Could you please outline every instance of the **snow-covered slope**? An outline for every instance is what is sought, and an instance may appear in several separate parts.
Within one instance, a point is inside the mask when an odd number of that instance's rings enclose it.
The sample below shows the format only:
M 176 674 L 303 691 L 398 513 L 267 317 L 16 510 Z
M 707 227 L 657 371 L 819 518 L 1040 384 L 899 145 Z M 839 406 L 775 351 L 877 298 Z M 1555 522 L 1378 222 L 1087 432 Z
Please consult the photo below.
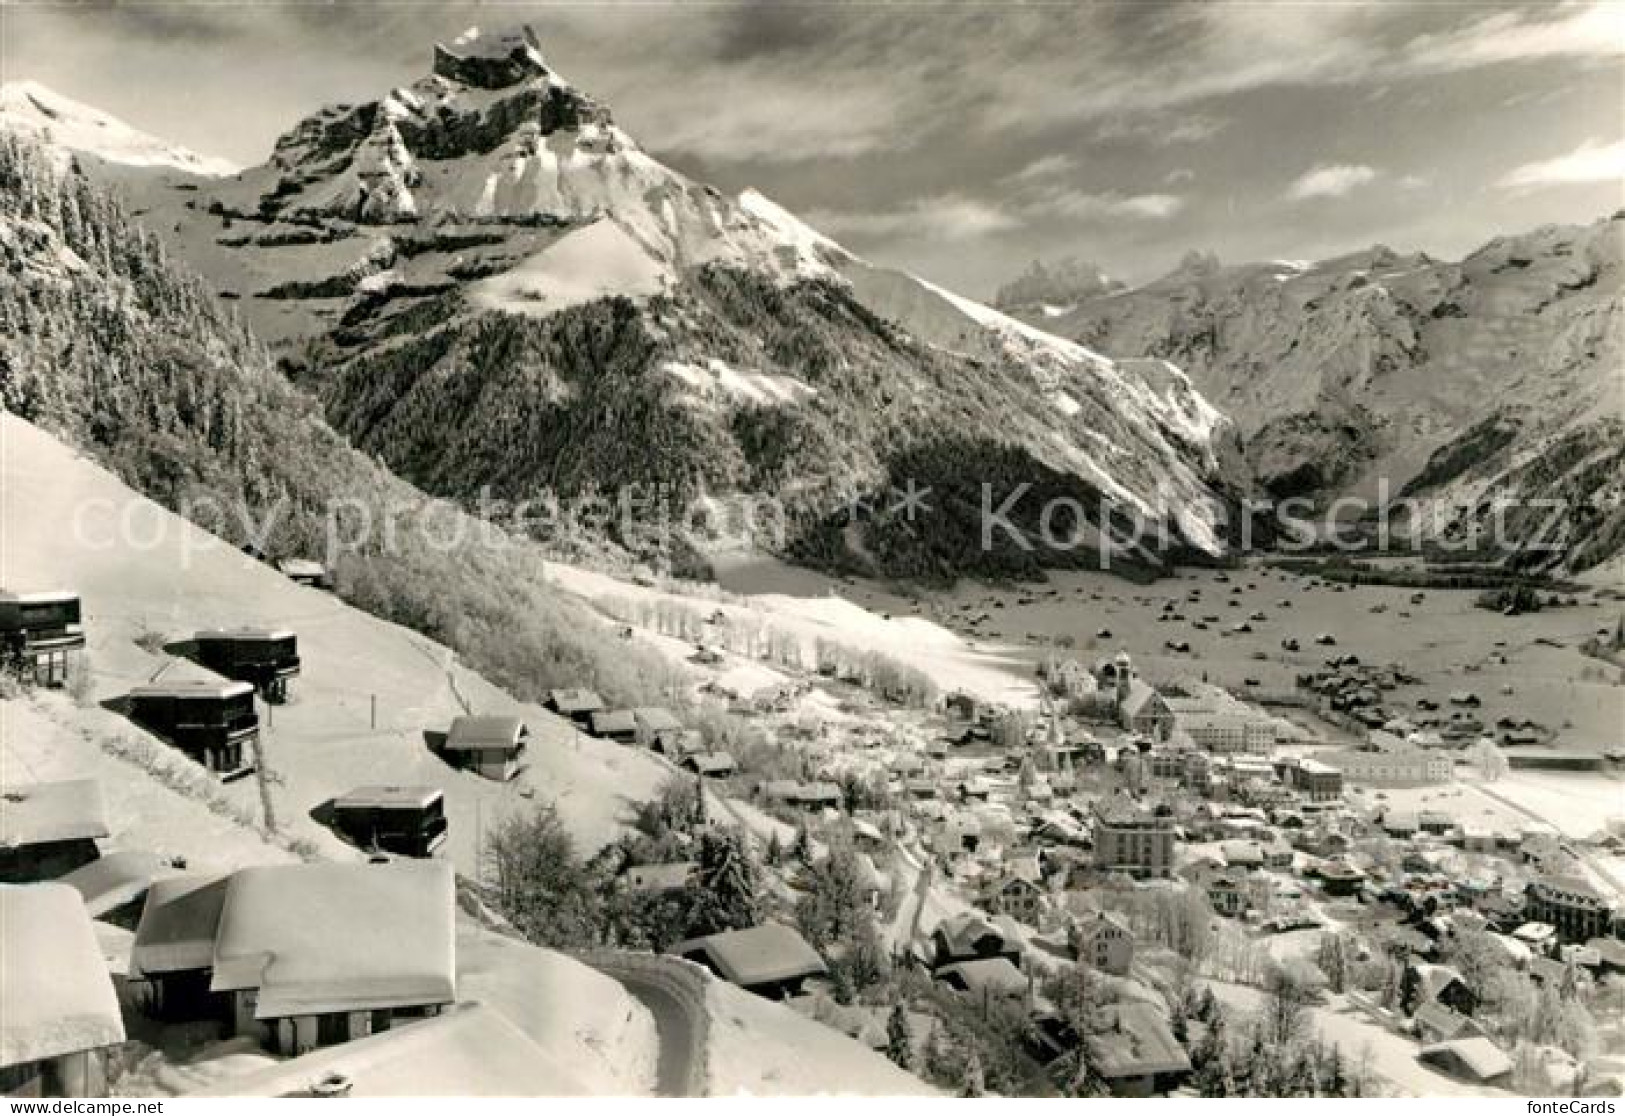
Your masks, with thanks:
M 224 159 L 199 154 L 140 131 L 106 113 L 63 96 L 32 80 L 0 84 L 0 128 L 30 134 L 60 149 L 97 157 L 110 163 L 143 168 L 166 168 L 202 176 L 216 177 L 235 174 L 240 168 Z
M 202 668 L 152 649 L 189 638 L 198 629 L 245 626 L 289 627 L 299 635 L 303 670 L 289 704 L 265 712 L 268 764 L 283 778 L 275 793 L 279 821 L 288 833 L 314 842 L 325 856 L 359 856 L 312 816 L 328 800 L 358 785 L 423 783 L 444 788 L 450 825 L 449 856 L 466 873 L 474 870 L 480 832 L 510 813 L 550 801 L 584 847 L 595 848 L 624 831 L 631 803 L 655 796 L 668 771 L 646 753 L 587 738 L 541 708 L 522 705 L 456 661 L 449 649 L 295 583 L 135 493 L 97 466 L 18 418 L 0 413 L 0 583 L 15 590 L 69 585 L 84 598 L 93 698 L 114 700 L 151 677 L 207 676 Z M 449 767 L 429 751 L 426 736 L 464 712 L 520 712 L 536 734 L 522 775 L 501 785 Z M 96 706 L 75 710 L 59 727 L 66 736 L 145 738 L 145 734 L 117 713 Z M 222 788 L 224 794 L 252 816 L 260 810 L 253 779 Z M 36 714 L 52 721 L 63 707 L 43 705 Z M 7 701 L 0 717 L 18 716 Z

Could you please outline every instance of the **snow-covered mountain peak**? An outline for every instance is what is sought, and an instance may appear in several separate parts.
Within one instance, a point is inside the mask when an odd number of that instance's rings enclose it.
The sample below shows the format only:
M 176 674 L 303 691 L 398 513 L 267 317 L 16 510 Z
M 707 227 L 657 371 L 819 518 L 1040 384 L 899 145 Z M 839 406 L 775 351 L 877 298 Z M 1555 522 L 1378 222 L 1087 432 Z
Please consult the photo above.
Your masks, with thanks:
M 24 80 L 0 84 L 0 128 L 30 135 L 56 151 L 90 155 L 111 163 L 141 167 L 166 167 L 201 176 L 220 177 L 236 174 L 240 168 L 224 159 L 202 155 L 145 133 L 106 113 L 62 95 L 36 81 Z
M 435 44 L 433 70 L 437 76 L 469 86 L 488 90 L 503 89 L 549 73 L 536 35 L 529 26 L 490 32 L 476 26 L 469 28 L 448 44 Z

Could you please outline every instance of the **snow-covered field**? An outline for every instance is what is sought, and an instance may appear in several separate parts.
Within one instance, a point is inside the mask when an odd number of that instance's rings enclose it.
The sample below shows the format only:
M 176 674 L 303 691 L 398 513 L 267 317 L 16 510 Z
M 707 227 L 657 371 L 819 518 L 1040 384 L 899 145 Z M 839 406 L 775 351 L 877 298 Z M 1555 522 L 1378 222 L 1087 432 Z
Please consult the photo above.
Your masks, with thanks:
M 753 593 L 747 598 L 731 597 L 721 601 L 702 597 L 688 598 L 672 591 L 627 584 L 600 573 L 550 563 L 549 580 L 588 599 L 668 599 L 754 618 L 801 639 L 809 655 L 816 640 L 825 639 L 859 650 L 879 651 L 927 672 L 944 692 L 962 690 L 987 700 L 1025 706 L 1036 705 L 1037 691 L 1030 674 L 1011 649 L 973 646 L 945 628 L 918 616 L 897 616 L 870 609 L 837 595 L 795 595 L 791 591 Z M 775 564 L 776 574 L 799 588 L 813 584 L 835 587 L 828 577 Z

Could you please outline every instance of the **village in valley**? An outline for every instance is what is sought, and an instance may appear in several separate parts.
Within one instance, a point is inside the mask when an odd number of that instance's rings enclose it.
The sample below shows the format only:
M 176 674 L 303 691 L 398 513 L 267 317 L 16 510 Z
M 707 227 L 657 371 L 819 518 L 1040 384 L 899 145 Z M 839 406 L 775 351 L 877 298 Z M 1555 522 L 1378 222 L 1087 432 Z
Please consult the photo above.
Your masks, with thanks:
M 616 709 L 587 687 L 551 691 L 539 707 L 517 704 L 422 641 L 337 603 L 317 562 L 264 563 L 215 542 L 200 574 L 138 604 L 106 590 L 142 580 L 117 564 L 35 554 L 22 568 L 85 570 L 89 600 L 70 587 L 0 597 L 12 674 L 5 704 L 4 875 L 4 965 L 7 1087 L 67 1095 L 359 1095 L 378 1092 L 896 1092 L 921 1087 L 964 1095 L 1606 1095 L 1625 1064 L 1625 827 L 1617 754 L 1520 749 L 1511 727 L 1473 717 L 1479 698 L 1464 689 L 1433 716 L 1393 695 L 1416 678 L 1324 633 L 1302 633 L 1323 660 L 1282 691 L 1208 681 L 1199 658 L 1152 674 L 1103 627 L 1023 646 L 971 642 L 926 619 L 869 612 L 828 587 L 823 596 L 741 595 L 694 584 L 551 567 L 560 582 L 594 602 L 613 637 L 668 657 L 670 704 Z M 1096 596 L 1175 614 L 1263 576 L 1244 566 Z M 585 1024 L 552 992 L 595 981 L 618 994 Z M 382 694 L 371 668 L 345 675 L 359 649 L 402 672 Z M 565 1026 L 598 1029 L 585 1062 L 557 1046 Z M 237 585 L 259 589 L 237 626 L 224 623 Z M 834 1043 L 796 1078 L 788 1050 L 818 1050 Z M 1519 789 L 1559 786 L 1560 812 Z M 790 1027 L 778 1058 L 758 1034 Z M 772 1015 L 741 1028 L 742 1002 Z

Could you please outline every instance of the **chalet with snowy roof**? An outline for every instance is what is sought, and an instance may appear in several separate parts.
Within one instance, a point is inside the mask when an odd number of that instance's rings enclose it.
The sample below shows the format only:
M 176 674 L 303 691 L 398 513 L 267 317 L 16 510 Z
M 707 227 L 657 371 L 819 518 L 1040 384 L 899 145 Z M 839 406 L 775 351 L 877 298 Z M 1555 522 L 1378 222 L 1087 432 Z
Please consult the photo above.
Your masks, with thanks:
M 702 965 L 723 979 L 763 997 L 777 1000 L 799 995 L 806 979 L 827 975 L 827 967 L 817 951 L 795 930 L 778 923 L 769 923 L 742 930 L 728 931 L 690 940 L 674 946 L 667 952 Z
M 62 591 L 14 592 L 0 590 L 0 665 L 8 665 L 17 673 L 39 685 L 60 687 L 67 681 L 70 659 L 86 646 L 78 594 Z
M 664 752 L 682 740 L 685 730 L 683 724 L 670 710 L 663 707 L 639 707 L 632 710 L 636 732 L 636 743 L 646 747 L 655 748 Z
M 1098 910 L 1092 917 L 1086 915 L 1078 920 L 1072 935 L 1076 957 L 1079 963 L 1100 971 L 1122 976 L 1127 975 L 1133 964 L 1135 944 L 1133 934 L 1117 916 Z
M 1037 926 L 1045 892 L 1041 884 L 1040 871 L 1035 858 L 1026 858 L 1021 861 L 1008 863 L 988 884 L 982 892 L 981 905 L 992 913 L 1005 915 L 1031 926 Z
M 154 683 L 135 687 L 127 697 L 132 720 L 167 740 L 210 771 L 229 781 L 252 773 L 259 732 L 254 686 L 245 682 L 198 680 Z
M 329 589 L 332 585 L 332 578 L 325 565 L 315 560 L 297 557 L 290 557 L 277 560 L 275 566 L 283 576 L 301 585 L 321 589 Z
M 1445 1004 L 1437 1002 L 1422 1004 L 1414 1013 L 1413 1022 L 1418 1040 L 1427 1044 L 1486 1035 L 1482 1026 L 1470 1016 L 1456 1011 Z
M 1581 942 L 1608 934 L 1614 917 L 1613 905 L 1596 886 L 1576 875 L 1547 875 L 1536 878 L 1528 884 L 1525 897 L 1527 918 L 1553 925 L 1562 941 Z
M 449 761 L 495 781 L 504 782 L 516 776 L 520 769 L 520 761 L 530 741 L 530 729 L 519 717 L 508 715 L 465 715 L 454 719 L 441 749 Z
M 982 1002 L 998 999 L 1013 999 L 1026 996 L 1031 988 L 1029 978 L 1006 957 L 993 957 L 954 962 L 934 969 L 933 979 L 956 991 Z
M 6 1003 L 0 1014 L 0 1089 L 7 1097 L 105 1097 L 107 1089 L 106 1059 L 111 1049 L 123 1043 L 126 1037 L 117 995 L 91 921 L 78 892 L 63 884 L 49 883 L 0 887 L 0 984 Z
M 212 955 L 211 992 L 230 994 L 234 1033 L 257 1037 L 283 1055 L 298 1055 L 317 1047 L 363 1037 L 402 1021 L 435 1015 L 455 1000 L 454 878 L 449 864 L 406 860 L 382 864 L 315 863 L 250 867 L 233 874 L 227 886 Z
M 1510 1082 L 1514 1066 L 1510 1058 L 1490 1038 L 1478 1036 L 1437 1043 L 1423 1047 L 1418 1056 L 1419 1060 L 1452 1076 L 1481 1085 L 1496 1085 Z
M 27 883 L 54 880 L 97 859 L 100 854 L 97 841 L 111 836 L 100 785 L 94 778 L 14 785 L 0 790 L 0 883 Z
M 157 880 L 151 884 L 136 931 L 130 959 L 130 979 L 145 983 L 147 1009 L 157 1018 L 173 1022 L 212 1019 L 223 1021 L 229 1016 L 229 1000 L 210 993 L 214 948 L 229 876 L 186 875 Z
M 621 884 L 627 891 L 647 895 L 678 893 L 686 890 L 692 884 L 698 864 L 688 861 L 668 863 L 637 865 L 628 868 L 620 878 Z
M 591 713 L 588 720 L 589 730 L 593 736 L 623 744 L 634 744 L 637 739 L 637 724 L 634 712 L 628 708 L 615 710 L 599 710 Z
M 332 801 L 333 828 L 362 849 L 419 858 L 431 857 L 444 845 L 449 835 L 449 823 L 445 813 L 443 792 L 438 788 L 421 785 L 369 785 L 355 788 Z
M 1158 1010 L 1148 1002 L 1130 1001 L 1106 1005 L 1098 1014 L 1103 1027 L 1084 1038 L 1090 1043 L 1095 1069 L 1105 1081 L 1115 1097 L 1146 1097 L 1166 1093 L 1179 1085 L 1191 1072 L 1190 1060 Z
M 990 918 L 977 912 L 963 912 L 943 920 L 931 933 L 932 968 L 958 962 L 988 958 L 1003 957 L 1020 967 L 1022 952 L 1020 931 L 1008 918 Z
M 79 893 L 91 918 L 134 930 L 144 908 L 144 901 L 154 882 L 175 874 L 175 870 L 160 858 L 143 850 L 120 850 L 108 854 L 60 877 L 57 882 L 73 888 Z
M 1318 878 L 1326 895 L 1334 897 L 1351 897 L 1357 895 L 1366 882 L 1367 875 L 1344 860 L 1337 859 L 1321 862 L 1312 870 L 1312 874 Z
M 198 662 L 226 678 L 250 683 L 267 702 L 278 703 L 285 701 L 289 682 L 301 672 L 296 633 L 283 629 L 238 628 L 234 629 L 198 631 L 194 638 Z
M 696 753 L 686 756 L 681 762 L 681 768 L 704 778 L 721 779 L 730 777 L 737 773 L 737 763 L 729 753 L 717 751 Z
M 554 690 L 550 692 L 544 703 L 545 708 L 584 727 L 590 724 L 591 715 L 605 708 L 603 700 L 593 691 L 579 688 Z
M 825 808 L 839 808 L 844 799 L 841 789 L 838 785 L 830 782 L 810 782 L 794 780 L 774 780 L 762 785 L 762 794 L 765 799 L 796 809 L 807 810 L 821 810 Z
M 1426 1004 L 1441 1004 L 1464 1015 L 1472 1015 L 1477 1008 L 1478 998 L 1459 971 L 1448 965 L 1424 963 L 1414 963 L 1406 971 L 1403 982 L 1407 997 L 1416 1008 Z

